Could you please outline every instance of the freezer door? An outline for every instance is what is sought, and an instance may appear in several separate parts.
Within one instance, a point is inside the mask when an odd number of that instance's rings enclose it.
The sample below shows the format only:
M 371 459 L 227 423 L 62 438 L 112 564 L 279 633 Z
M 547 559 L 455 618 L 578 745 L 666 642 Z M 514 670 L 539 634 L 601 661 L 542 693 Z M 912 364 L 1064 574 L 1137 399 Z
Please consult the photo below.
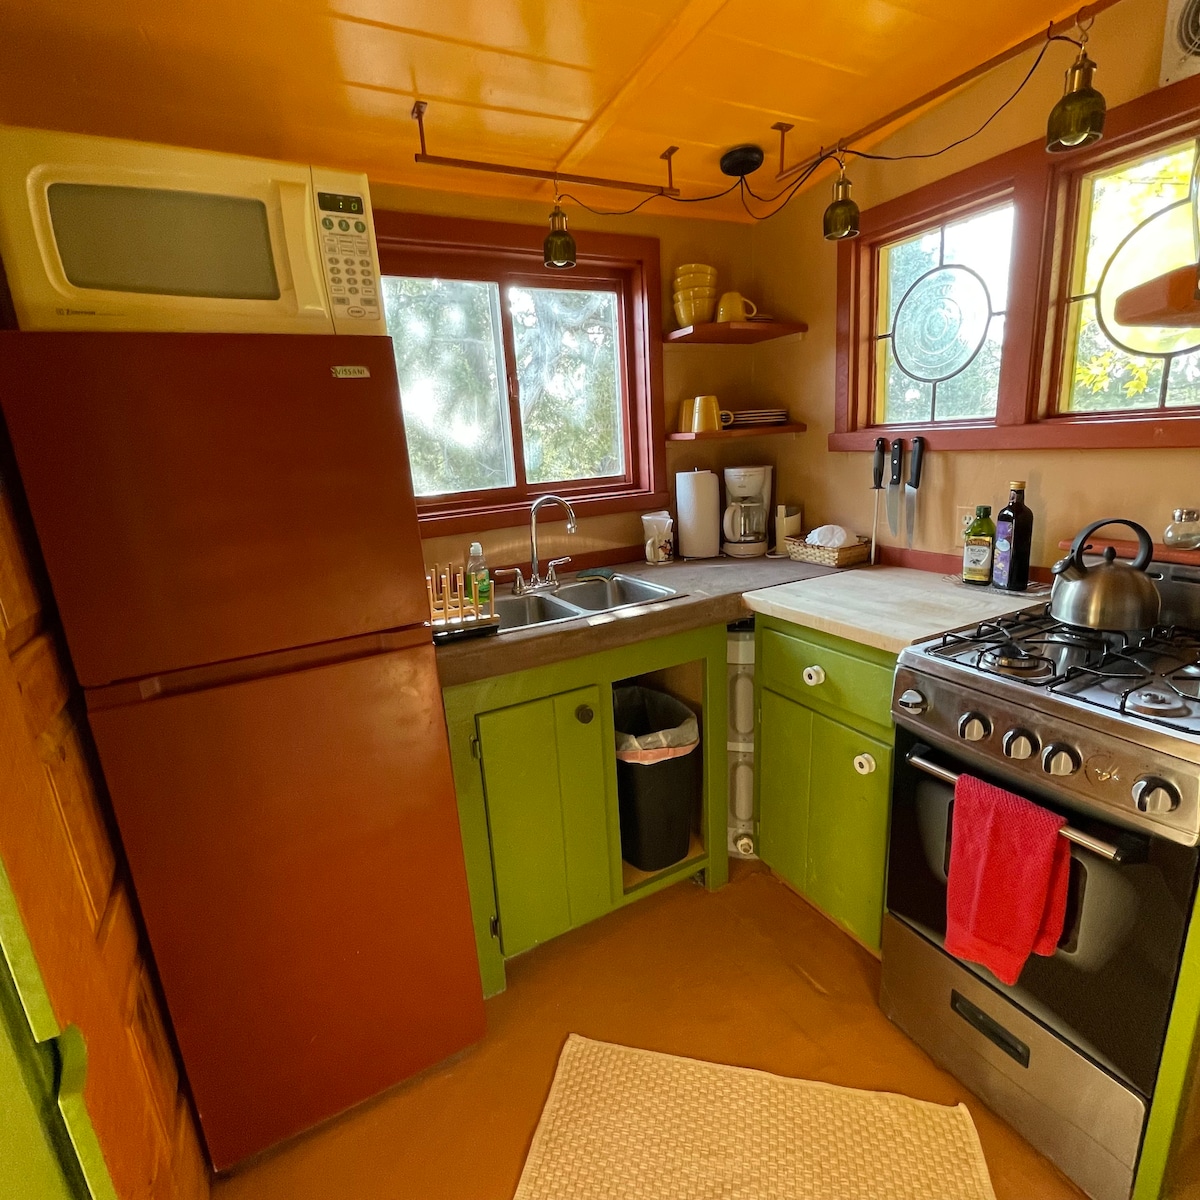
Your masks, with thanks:
M 477 1040 L 484 1031 L 483 1005 L 445 728 L 432 646 L 419 647 L 98 711 L 90 717 L 174 1029 L 213 1164 L 221 1170 L 394 1084 Z
M 171 334 L 0 333 L 0 397 L 77 673 L 85 687 L 419 623 L 427 618 L 421 555 L 391 342 L 381 337 Z

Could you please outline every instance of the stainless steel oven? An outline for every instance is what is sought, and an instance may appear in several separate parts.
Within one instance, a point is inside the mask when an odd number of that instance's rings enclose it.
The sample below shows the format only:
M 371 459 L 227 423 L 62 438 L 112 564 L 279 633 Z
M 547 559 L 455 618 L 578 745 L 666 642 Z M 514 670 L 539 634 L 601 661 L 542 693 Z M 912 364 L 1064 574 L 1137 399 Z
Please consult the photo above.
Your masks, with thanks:
M 893 704 L 897 730 L 883 951 L 882 1005 L 890 1017 L 1097 1200 L 1128 1200 L 1159 1067 L 1197 883 L 1198 749 L 1188 730 L 1176 735 L 1078 702 L 1069 665 L 1046 680 L 1065 680 L 1066 701 L 1050 687 L 1034 688 L 976 666 L 997 645 L 991 660 L 1012 660 L 1014 640 L 1025 646 L 1054 635 L 1043 614 L 1026 615 L 905 650 L 898 663 Z M 963 771 L 1008 789 L 1066 817 L 1071 860 L 1067 915 L 1055 955 L 1030 957 L 1015 986 L 1005 986 L 984 967 L 954 958 L 945 951 L 947 874 L 954 816 L 954 782 Z M 1096 671 L 1118 652 L 1121 686 L 1126 686 L 1132 649 L 1100 647 L 1087 670 Z M 1184 650 L 1195 656 L 1200 641 L 1188 634 Z M 1158 655 L 1165 635 L 1160 631 L 1152 649 Z

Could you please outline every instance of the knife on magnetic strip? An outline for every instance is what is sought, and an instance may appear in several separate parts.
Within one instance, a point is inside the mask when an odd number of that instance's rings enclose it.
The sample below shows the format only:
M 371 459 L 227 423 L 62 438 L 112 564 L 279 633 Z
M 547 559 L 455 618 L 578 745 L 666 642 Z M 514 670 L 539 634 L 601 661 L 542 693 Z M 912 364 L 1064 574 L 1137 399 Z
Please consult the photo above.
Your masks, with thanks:
M 909 548 L 913 546 L 918 490 L 920 485 L 925 441 L 923 437 L 917 436 L 912 439 L 909 479 L 905 489 L 906 519 L 906 543 Z
M 890 464 L 891 468 L 886 503 L 889 528 L 893 536 L 898 536 L 900 531 L 900 498 L 902 486 L 904 443 L 902 439 L 895 439 L 891 444 Z

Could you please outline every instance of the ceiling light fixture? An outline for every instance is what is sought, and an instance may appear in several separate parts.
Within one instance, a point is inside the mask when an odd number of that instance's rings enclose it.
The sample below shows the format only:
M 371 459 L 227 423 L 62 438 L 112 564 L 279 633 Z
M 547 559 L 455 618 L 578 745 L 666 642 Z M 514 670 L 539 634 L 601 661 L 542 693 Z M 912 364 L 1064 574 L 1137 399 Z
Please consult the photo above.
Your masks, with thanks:
M 1079 55 L 1066 73 L 1063 94 L 1050 113 L 1047 124 L 1046 149 L 1052 153 L 1065 152 L 1081 148 L 1095 142 L 1102 136 L 1106 112 L 1106 103 L 1101 93 L 1091 85 L 1097 64 L 1087 56 L 1086 45 L 1093 17 L 1086 26 L 1079 24 Z
M 575 240 L 567 228 L 567 217 L 559 203 L 560 197 L 556 194 L 555 205 L 549 216 L 550 230 L 544 241 L 544 267 L 551 269 L 571 269 L 576 266 L 577 252 Z
M 858 237 L 860 229 L 860 209 L 851 196 L 851 181 L 846 177 L 844 159 L 840 148 L 836 157 L 839 165 L 839 174 L 834 184 L 833 199 L 825 210 L 823 218 L 823 235 L 826 240 L 837 241 Z

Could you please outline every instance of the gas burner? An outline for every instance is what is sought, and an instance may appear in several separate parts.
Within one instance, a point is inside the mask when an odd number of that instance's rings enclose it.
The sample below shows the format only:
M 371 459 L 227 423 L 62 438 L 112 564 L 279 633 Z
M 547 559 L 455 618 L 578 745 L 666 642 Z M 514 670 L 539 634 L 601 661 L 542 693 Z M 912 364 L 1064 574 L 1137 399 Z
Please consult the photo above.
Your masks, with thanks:
M 1154 686 L 1150 686 L 1131 693 L 1125 700 L 1124 705 L 1125 710 L 1143 716 L 1159 718 L 1182 716 L 1190 712 L 1190 707 L 1185 699 L 1176 694 Z
M 991 673 L 1031 681 L 1035 681 L 1052 676 L 1055 672 L 1054 664 L 1047 658 L 1029 653 L 1014 641 L 1009 640 L 999 645 L 983 650 L 979 658 L 980 668 Z

